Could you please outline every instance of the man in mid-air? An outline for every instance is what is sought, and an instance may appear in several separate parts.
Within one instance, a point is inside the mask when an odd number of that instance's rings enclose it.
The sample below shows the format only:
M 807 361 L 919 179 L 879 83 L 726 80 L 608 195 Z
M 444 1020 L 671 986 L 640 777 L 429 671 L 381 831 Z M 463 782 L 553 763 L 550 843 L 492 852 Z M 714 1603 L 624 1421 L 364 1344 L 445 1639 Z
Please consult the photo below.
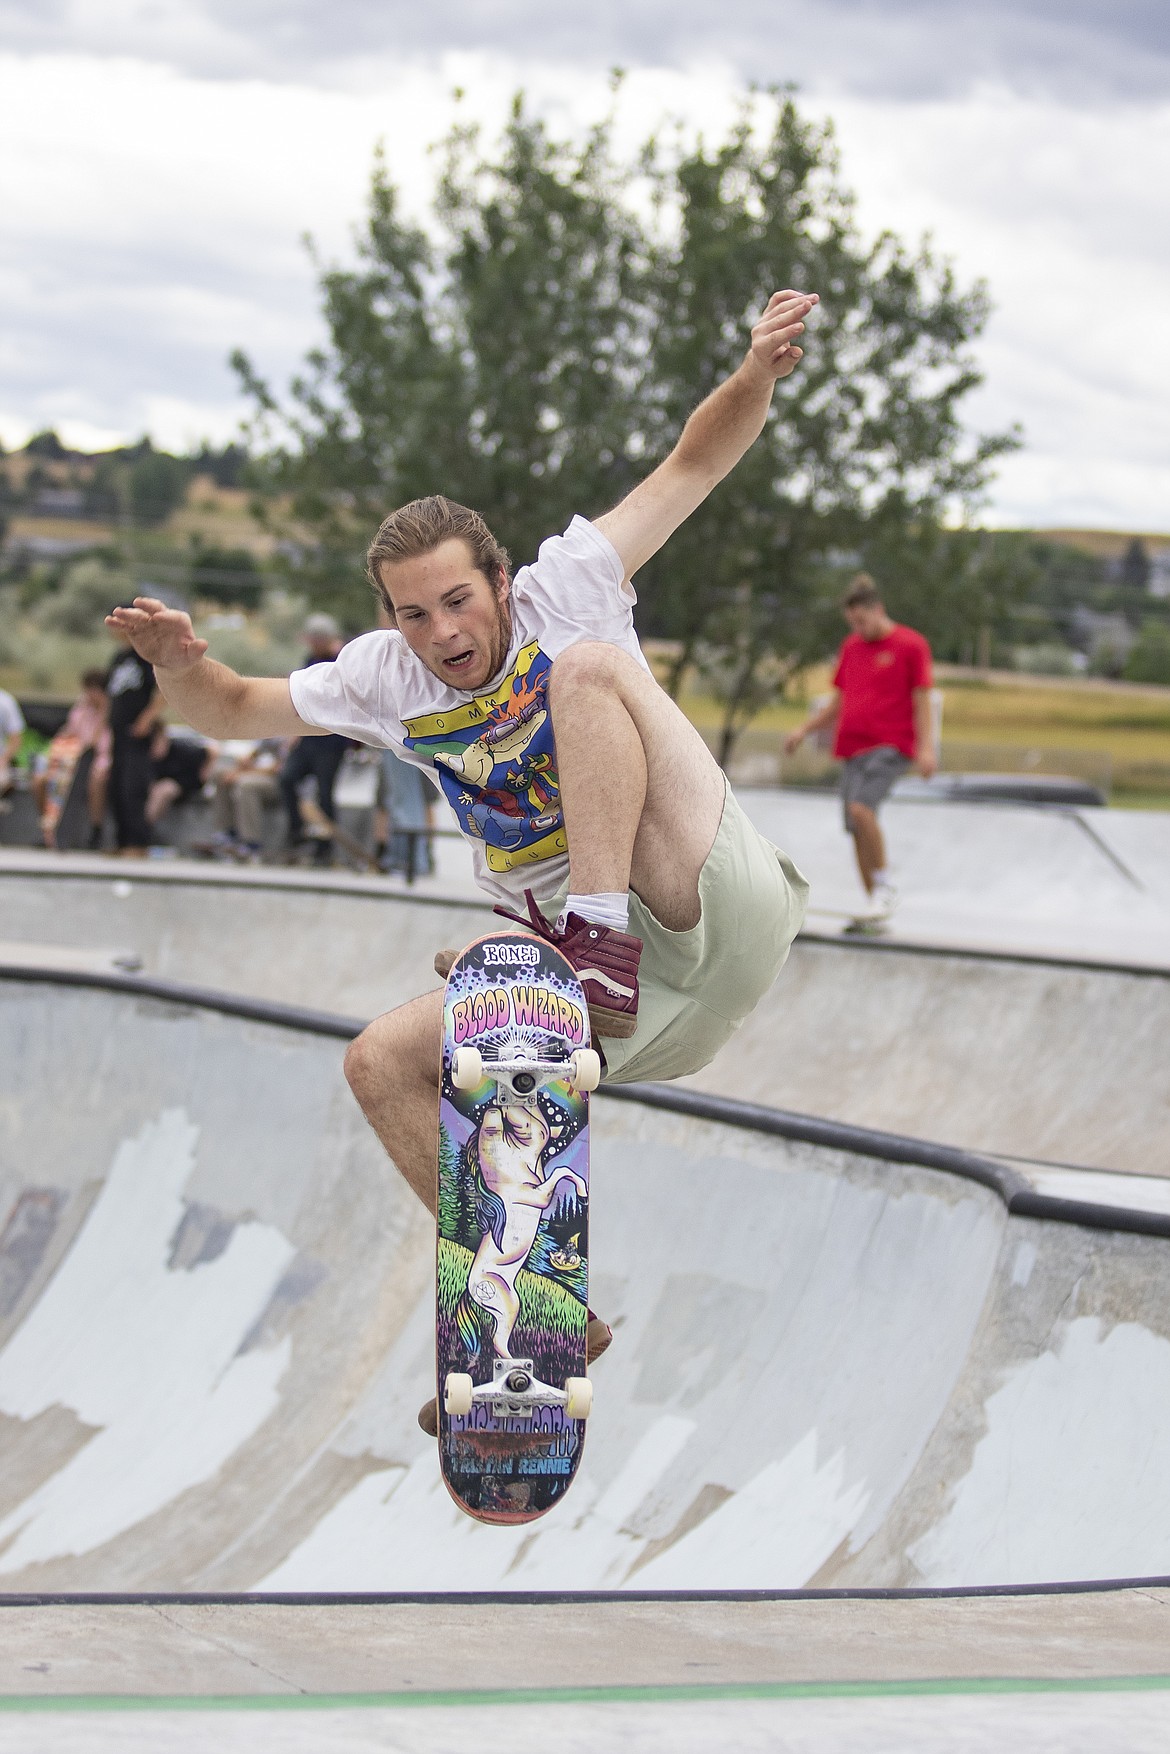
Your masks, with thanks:
M 923 635 L 890 619 L 874 580 L 865 573 L 855 575 L 841 605 L 851 631 L 840 646 L 831 695 L 805 724 L 785 738 L 785 751 L 792 754 L 809 734 L 834 728 L 833 754 L 841 761 L 841 793 L 845 827 L 853 839 L 858 870 L 873 910 L 846 930 L 880 929 L 896 907 L 897 895 L 891 879 L 878 810 L 897 779 L 914 763 L 925 779 L 937 771 L 931 699 L 932 669 L 930 646 Z
M 817 297 L 789 290 L 772 295 L 742 363 L 692 414 L 670 456 L 614 509 L 592 523 L 579 516 L 516 573 L 479 514 L 437 495 L 408 504 L 385 519 L 368 552 L 369 575 L 392 626 L 350 641 L 335 658 L 281 680 L 242 677 L 209 659 L 187 616 L 145 597 L 109 620 L 154 667 L 162 694 L 185 721 L 216 739 L 339 734 L 394 750 L 438 782 L 472 848 L 477 879 L 487 893 L 560 948 L 579 973 L 608 1082 L 677 1078 L 707 1064 L 772 985 L 803 918 L 808 886 L 791 862 L 750 824 L 697 731 L 654 679 L 634 633 L 632 578 L 739 460 L 763 429 L 777 381 L 790 376 L 803 354 L 798 339 Z M 395 1165 L 432 1214 L 436 1208 L 443 991 L 433 990 L 376 1019 L 349 1047 L 345 1071 L 358 1101 Z M 609 1328 L 591 1315 L 587 1338 L 591 1359 L 609 1343 Z M 435 1431 L 435 1403 L 427 1402 L 419 1423 Z

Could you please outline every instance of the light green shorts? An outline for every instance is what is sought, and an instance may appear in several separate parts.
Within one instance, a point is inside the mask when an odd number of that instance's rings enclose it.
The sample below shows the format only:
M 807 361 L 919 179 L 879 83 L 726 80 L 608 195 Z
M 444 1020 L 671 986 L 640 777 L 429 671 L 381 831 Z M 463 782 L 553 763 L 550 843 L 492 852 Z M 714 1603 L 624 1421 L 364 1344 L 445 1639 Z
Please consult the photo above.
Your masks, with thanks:
M 640 997 L 637 1029 L 629 1039 L 600 1038 L 606 1062 L 605 1081 L 615 1083 L 676 1078 L 703 1068 L 725 1044 L 775 980 L 804 917 L 809 885 L 793 863 L 752 825 L 728 786 L 719 830 L 699 877 L 701 916 L 695 927 L 678 933 L 663 926 L 635 894 L 630 894 L 630 932 L 642 938 L 644 947 L 639 970 Z M 548 917 L 555 919 L 565 897 L 561 895 L 543 906 Z

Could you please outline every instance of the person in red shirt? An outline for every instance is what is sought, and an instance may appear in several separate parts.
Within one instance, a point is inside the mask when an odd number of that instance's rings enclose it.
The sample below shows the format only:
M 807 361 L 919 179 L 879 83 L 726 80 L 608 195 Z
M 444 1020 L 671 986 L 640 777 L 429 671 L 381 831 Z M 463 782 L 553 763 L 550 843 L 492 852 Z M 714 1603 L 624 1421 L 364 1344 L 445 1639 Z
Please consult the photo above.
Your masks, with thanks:
M 835 727 L 833 753 L 842 763 L 841 789 L 846 830 L 852 835 L 861 879 L 880 916 L 889 916 L 897 900 L 888 872 L 886 847 L 876 811 L 894 783 L 912 763 L 926 779 L 937 770 L 931 710 L 931 652 L 927 640 L 918 632 L 891 620 L 871 576 L 859 573 L 853 580 L 842 604 L 851 631 L 840 647 L 831 698 L 785 741 L 785 751 L 791 754 L 810 733 Z

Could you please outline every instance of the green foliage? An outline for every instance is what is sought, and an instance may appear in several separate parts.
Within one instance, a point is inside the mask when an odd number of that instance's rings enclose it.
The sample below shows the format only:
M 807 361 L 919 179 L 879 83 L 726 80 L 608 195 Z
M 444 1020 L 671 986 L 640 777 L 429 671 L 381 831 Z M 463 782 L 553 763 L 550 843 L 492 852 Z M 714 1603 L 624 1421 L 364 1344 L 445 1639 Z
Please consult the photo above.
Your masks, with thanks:
M 68 567 L 56 588 L 41 597 L 34 612 L 36 624 L 47 632 L 59 633 L 82 639 L 105 636 L 104 619 L 117 604 L 132 601 L 136 588 L 131 575 L 95 557 L 80 560 Z
M 438 1210 L 437 1215 L 438 1229 L 441 1236 L 449 1239 L 458 1237 L 460 1228 L 459 1165 L 457 1149 L 446 1127 L 440 1121 L 439 1149 Z
M 473 1251 L 441 1234 L 438 1239 L 437 1258 L 437 1301 L 440 1312 L 449 1317 L 453 1315 L 456 1306 L 466 1290 L 473 1257 Z
M 261 598 L 265 583 L 254 556 L 249 550 L 240 547 L 228 548 L 206 543 L 196 537 L 192 544 L 188 585 L 192 597 L 227 604 L 256 605 Z
M 1127 681 L 1170 685 L 1170 626 L 1163 622 L 1148 621 L 1143 627 L 1141 633 L 1128 658 L 1122 673 Z
M 743 360 L 751 323 L 776 288 L 806 287 L 822 294 L 800 371 L 780 388 L 762 439 L 640 576 L 641 630 L 680 642 L 678 673 L 697 660 L 725 703 L 724 748 L 794 669 L 821 655 L 840 635 L 836 603 L 850 572 L 865 563 L 918 610 L 920 624 L 974 631 L 1004 581 L 956 522 L 979 499 L 994 459 L 1017 442 L 1013 435 L 968 437 L 959 410 L 979 379 L 969 349 L 989 313 L 983 286 L 960 287 L 949 264 L 886 233 L 870 244 L 859 235 L 829 126 L 805 120 L 789 97 L 755 94 L 727 139 L 713 147 L 652 139 L 632 159 L 619 159 L 608 123 L 575 145 L 555 140 L 518 99 L 497 150 L 487 152 L 473 129 L 457 129 L 449 140 L 430 231 L 404 223 L 386 164 L 376 161 L 357 266 L 324 270 L 321 282 L 329 338 L 281 404 L 242 354 L 233 361 L 254 401 L 266 485 L 291 494 L 295 519 L 317 539 L 305 572 L 316 592 L 356 626 L 370 619 L 361 556 L 383 514 L 412 497 L 437 490 L 476 506 L 521 562 L 575 511 L 597 516 L 669 452 L 695 403 Z
M 238 443 L 229 443 L 218 450 L 204 442 L 197 452 L 192 453 L 189 459 L 193 475 L 209 475 L 220 488 L 238 488 L 245 484 L 249 460 L 246 448 Z
M 212 657 L 240 673 L 257 676 L 284 677 L 303 662 L 304 652 L 300 634 L 306 611 L 306 600 L 271 591 L 266 595 L 258 612 L 237 612 L 222 618 L 223 626 L 210 621 L 203 627 Z
M 29 439 L 24 449 L 30 455 L 56 460 L 65 459 L 69 454 L 54 430 L 49 429 L 38 433 Z
M 135 524 L 146 527 L 162 523 L 183 500 L 192 472 L 190 461 L 151 448 L 148 440 L 131 467 L 129 475 L 129 502 Z

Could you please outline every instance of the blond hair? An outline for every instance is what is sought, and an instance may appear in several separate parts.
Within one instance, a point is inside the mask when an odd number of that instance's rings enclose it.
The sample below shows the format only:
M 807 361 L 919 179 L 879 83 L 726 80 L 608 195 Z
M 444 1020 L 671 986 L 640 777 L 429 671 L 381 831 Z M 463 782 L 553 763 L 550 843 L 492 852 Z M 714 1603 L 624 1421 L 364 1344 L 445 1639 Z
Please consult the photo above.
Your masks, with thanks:
M 508 578 L 510 565 L 508 553 L 492 534 L 480 513 L 440 495 L 431 495 L 410 502 L 385 518 L 367 552 L 367 575 L 390 615 L 394 613 L 380 574 L 382 562 L 394 563 L 429 553 L 448 540 L 459 539 L 467 543 L 474 565 L 494 587 L 499 584 L 501 576 Z

